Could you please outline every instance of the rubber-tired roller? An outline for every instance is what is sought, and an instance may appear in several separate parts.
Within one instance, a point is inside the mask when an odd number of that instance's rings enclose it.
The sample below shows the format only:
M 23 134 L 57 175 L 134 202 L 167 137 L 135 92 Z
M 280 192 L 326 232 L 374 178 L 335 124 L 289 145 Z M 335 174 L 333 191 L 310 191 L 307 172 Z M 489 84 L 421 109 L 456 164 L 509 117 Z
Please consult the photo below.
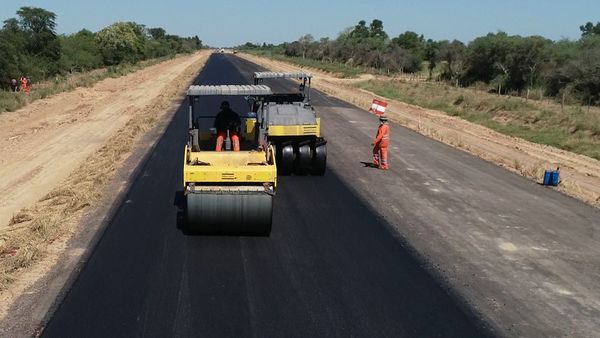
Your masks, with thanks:
M 241 95 L 257 103 L 266 95 L 272 94 L 268 86 L 191 86 L 188 92 L 190 105 L 189 114 L 189 141 L 185 148 L 183 172 L 183 181 L 185 198 L 186 224 L 189 232 L 204 234 L 233 235 L 251 235 L 268 236 L 271 231 L 273 204 L 277 180 L 277 173 L 275 155 L 273 147 L 266 143 L 259 143 L 255 129 L 257 116 L 253 113 L 244 116 L 245 126 L 241 132 L 244 146 L 241 151 L 214 151 L 214 133 L 210 129 L 215 116 L 203 116 L 194 111 L 198 96 L 228 95 Z M 212 111 L 215 107 L 209 107 L 201 111 Z
M 258 86 L 264 79 L 298 79 L 300 83 L 298 92 L 278 93 L 266 97 L 260 106 L 255 106 L 255 110 L 261 110 L 264 118 L 261 130 L 268 141 L 275 146 L 279 172 L 283 175 L 289 175 L 293 173 L 300 175 L 312 174 L 321 176 L 325 174 L 327 156 L 326 141 L 320 134 L 320 120 L 310 102 L 310 90 L 312 75 L 304 72 L 291 73 L 271 72 L 254 72 L 254 84 Z

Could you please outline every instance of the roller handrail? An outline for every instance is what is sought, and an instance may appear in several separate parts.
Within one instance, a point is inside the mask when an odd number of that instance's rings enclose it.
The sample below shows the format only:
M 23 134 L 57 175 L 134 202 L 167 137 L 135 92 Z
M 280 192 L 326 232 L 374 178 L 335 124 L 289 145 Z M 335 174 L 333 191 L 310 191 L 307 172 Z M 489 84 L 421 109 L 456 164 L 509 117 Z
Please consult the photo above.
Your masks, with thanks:
M 255 72 L 254 74 L 254 78 L 257 79 L 263 79 L 286 78 L 295 78 L 302 79 L 307 78 L 311 78 L 314 76 L 310 73 L 300 72 Z
M 190 96 L 243 96 L 254 95 L 258 96 L 271 95 L 273 94 L 271 88 L 265 85 L 193 85 L 188 88 L 187 95 Z

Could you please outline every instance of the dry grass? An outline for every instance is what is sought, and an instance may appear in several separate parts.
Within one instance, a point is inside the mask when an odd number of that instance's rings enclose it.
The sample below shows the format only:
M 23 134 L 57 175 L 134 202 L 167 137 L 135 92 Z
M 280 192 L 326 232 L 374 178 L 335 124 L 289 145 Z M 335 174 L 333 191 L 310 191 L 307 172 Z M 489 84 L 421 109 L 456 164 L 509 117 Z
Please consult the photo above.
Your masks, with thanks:
M 109 142 L 91 156 L 58 187 L 45 196 L 33 206 L 22 210 L 12 218 L 8 227 L 0 233 L 0 291 L 6 289 L 15 279 L 15 275 L 20 271 L 30 266 L 44 257 L 50 244 L 74 230 L 70 225 L 79 218 L 84 210 L 98 202 L 102 196 L 102 192 L 118 167 L 132 150 L 141 137 L 156 125 L 160 115 L 169 110 L 174 100 L 180 98 L 206 59 L 202 58 L 186 69 L 184 77 L 174 80 L 161 95 L 156 98 L 147 106 L 136 111 L 130 121 L 111 138 Z
M 556 103 L 527 100 L 519 97 L 505 96 L 500 96 L 473 89 L 453 87 L 436 83 L 418 83 L 395 80 L 376 80 L 358 83 L 356 86 L 384 97 L 447 113 L 484 126 L 507 135 L 521 138 L 536 143 L 548 145 L 594 158 L 600 159 L 600 108 L 589 108 L 577 106 L 561 105 Z

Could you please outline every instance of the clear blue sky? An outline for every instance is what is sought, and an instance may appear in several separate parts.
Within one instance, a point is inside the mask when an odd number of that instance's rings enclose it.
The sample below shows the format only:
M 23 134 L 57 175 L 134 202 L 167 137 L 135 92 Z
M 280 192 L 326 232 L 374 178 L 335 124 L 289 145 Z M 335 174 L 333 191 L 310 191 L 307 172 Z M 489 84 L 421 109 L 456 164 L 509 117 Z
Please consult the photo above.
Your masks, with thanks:
M 541 35 L 554 40 L 563 38 L 576 39 L 580 36 L 578 27 L 588 21 L 600 22 L 600 0 L 594 0 L 430 0 L 388 0 L 299 0 L 295 1 L 279 0 L 214 0 L 210 1 L 192 0 L 140 0 L 136 1 L 118 0 L 89 1 L 79 0 L 40 0 L 36 1 L 0 0 L 0 21 L 15 16 L 16 10 L 23 6 L 41 7 L 56 13 L 59 33 L 72 33 L 84 28 L 96 31 L 116 21 L 134 21 L 150 27 L 162 26 L 170 33 L 186 36 L 198 35 L 204 42 L 212 46 L 233 46 L 247 41 L 277 43 L 295 40 L 303 34 L 310 33 L 316 38 L 327 36 L 335 38 L 339 32 L 363 19 L 369 23 L 375 17 L 383 21 L 386 32 L 393 37 L 407 30 L 411 30 L 436 40 L 445 39 L 457 39 L 467 42 L 478 36 L 501 30 L 510 34 L 529 35 Z

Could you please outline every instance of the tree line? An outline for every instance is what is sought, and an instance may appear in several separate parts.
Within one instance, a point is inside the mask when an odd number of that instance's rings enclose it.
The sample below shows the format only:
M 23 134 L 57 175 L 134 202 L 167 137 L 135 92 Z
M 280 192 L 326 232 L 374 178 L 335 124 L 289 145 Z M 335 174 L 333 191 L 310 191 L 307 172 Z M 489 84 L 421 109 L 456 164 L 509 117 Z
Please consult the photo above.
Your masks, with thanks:
M 123 63 L 134 63 L 148 59 L 172 55 L 178 53 L 188 53 L 202 48 L 202 41 L 197 37 L 183 37 L 167 34 L 163 28 L 149 28 L 134 22 L 117 22 L 96 32 L 83 29 L 75 34 L 60 35 L 56 34 L 56 14 L 45 9 L 32 7 L 21 7 L 16 13 L 16 17 L 5 20 L 0 33 L 0 86 L 5 87 L 11 79 L 28 76 L 35 80 L 42 80 L 61 74 L 77 71 L 85 71 L 107 66 L 117 65 Z
M 600 104 L 600 23 L 594 24 L 589 22 L 579 27 L 583 36 L 576 41 L 568 40 L 553 41 L 540 36 L 529 36 L 509 35 L 503 32 L 491 33 L 477 38 L 467 44 L 457 40 L 447 40 L 435 41 L 415 32 L 407 31 L 391 38 L 384 30 L 382 20 L 375 19 L 368 25 L 364 20 L 340 33 L 336 39 L 324 38 L 317 40 L 309 33 L 295 41 L 274 45 L 256 45 L 250 42 L 238 47 L 242 49 L 262 49 L 288 56 L 306 58 L 324 62 L 335 62 L 353 66 L 367 67 L 384 73 L 413 73 L 425 71 L 432 80 L 447 81 L 455 85 L 468 86 L 482 83 L 492 90 L 502 93 L 520 93 L 532 89 L 540 90 L 549 96 L 573 98 L 585 104 Z

